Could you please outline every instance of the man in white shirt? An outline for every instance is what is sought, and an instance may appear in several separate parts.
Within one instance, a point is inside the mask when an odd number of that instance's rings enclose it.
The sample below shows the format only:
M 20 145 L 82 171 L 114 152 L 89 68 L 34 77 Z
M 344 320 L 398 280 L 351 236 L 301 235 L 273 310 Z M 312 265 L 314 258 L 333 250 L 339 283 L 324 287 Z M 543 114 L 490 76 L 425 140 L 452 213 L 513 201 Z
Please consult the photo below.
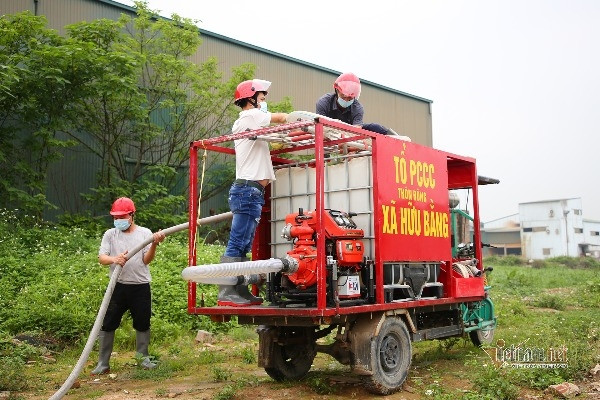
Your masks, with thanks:
M 230 188 L 228 202 L 233 215 L 230 237 L 224 254 L 221 258 L 222 263 L 248 261 L 247 254 L 250 251 L 263 206 L 265 201 L 264 194 L 265 187 L 275 178 L 270 155 L 269 143 L 259 138 L 235 140 L 236 166 L 236 179 Z M 235 94 L 235 102 L 242 110 L 232 129 L 232 133 L 238 133 L 267 127 L 272 123 L 286 123 L 287 113 L 270 113 L 267 109 L 267 104 L 265 100 L 271 82 L 257 79 L 241 82 L 237 87 Z M 246 277 L 240 276 L 238 280 L 239 284 L 233 286 L 223 285 L 219 286 L 218 305 L 231 306 L 245 306 L 261 304 L 263 300 L 249 293 L 247 285 L 254 282 L 257 276 Z

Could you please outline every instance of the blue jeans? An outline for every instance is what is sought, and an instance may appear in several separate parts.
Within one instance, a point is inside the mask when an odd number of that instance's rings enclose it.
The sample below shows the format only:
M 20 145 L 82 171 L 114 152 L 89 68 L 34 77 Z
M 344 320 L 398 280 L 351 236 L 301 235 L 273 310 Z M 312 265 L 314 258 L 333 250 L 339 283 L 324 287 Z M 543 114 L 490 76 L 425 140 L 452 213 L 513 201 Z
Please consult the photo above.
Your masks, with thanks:
M 263 192 L 257 188 L 244 184 L 240 184 L 234 183 L 230 188 L 228 201 L 230 209 L 233 214 L 233 219 L 228 243 L 225 252 L 225 256 L 232 257 L 245 257 L 251 248 L 256 229 L 258 225 L 265 200 Z

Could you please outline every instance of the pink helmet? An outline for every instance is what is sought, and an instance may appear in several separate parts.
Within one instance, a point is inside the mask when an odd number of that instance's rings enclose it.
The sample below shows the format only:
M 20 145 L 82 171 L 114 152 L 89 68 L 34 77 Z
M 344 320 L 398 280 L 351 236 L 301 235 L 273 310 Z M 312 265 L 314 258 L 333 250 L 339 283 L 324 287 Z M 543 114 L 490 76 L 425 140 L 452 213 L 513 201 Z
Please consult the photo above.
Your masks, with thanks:
M 271 82 L 264 80 L 256 79 L 245 81 L 239 84 L 236 89 L 234 99 L 236 101 L 241 99 L 253 97 L 256 92 L 267 92 L 271 84 Z
M 342 73 L 335 81 L 333 87 L 345 96 L 348 96 L 354 98 L 359 98 L 361 90 L 361 86 L 359 78 L 355 74 L 351 73 Z
M 134 203 L 130 198 L 125 197 L 121 197 L 114 201 L 111 208 L 110 214 L 114 216 L 121 216 L 129 214 L 135 212 L 136 210 Z

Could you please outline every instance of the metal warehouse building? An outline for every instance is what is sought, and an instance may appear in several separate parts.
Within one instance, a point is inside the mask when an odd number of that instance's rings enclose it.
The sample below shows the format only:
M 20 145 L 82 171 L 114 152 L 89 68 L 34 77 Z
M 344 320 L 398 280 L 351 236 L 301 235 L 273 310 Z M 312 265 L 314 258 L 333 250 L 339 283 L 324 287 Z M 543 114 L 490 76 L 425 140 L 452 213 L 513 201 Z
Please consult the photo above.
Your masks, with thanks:
M 221 71 L 226 77 L 232 67 L 245 63 L 253 63 L 256 67 L 256 77 L 267 79 L 274 82 L 269 94 L 271 101 L 277 102 L 288 96 L 296 110 L 314 111 L 316 100 L 325 93 L 332 91 L 332 83 L 339 74 L 346 71 L 336 71 L 245 43 L 211 32 L 199 29 L 203 42 L 191 61 L 201 63 L 214 56 L 218 59 Z M 432 147 L 432 129 L 431 100 L 409 94 L 369 81 L 362 80 L 361 102 L 365 107 L 364 122 L 376 122 L 392 128 L 400 134 L 409 136 L 415 142 Z M 0 0 L 0 14 L 12 14 L 28 10 L 37 15 L 44 15 L 48 21 L 48 27 L 64 34 L 66 25 L 85 20 L 89 21 L 101 18 L 116 19 L 123 13 L 131 15 L 135 14 L 134 8 L 109 0 Z M 74 166 L 66 159 L 58 163 L 54 168 L 57 173 L 49 174 L 50 179 L 61 179 L 56 182 L 48 182 L 48 199 L 68 211 L 78 211 L 78 204 L 66 204 L 77 200 L 59 198 L 66 182 L 79 181 L 72 190 L 86 191 L 94 180 L 94 171 L 87 172 L 76 178 L 65 176 L 65 171 L 73 170 Z

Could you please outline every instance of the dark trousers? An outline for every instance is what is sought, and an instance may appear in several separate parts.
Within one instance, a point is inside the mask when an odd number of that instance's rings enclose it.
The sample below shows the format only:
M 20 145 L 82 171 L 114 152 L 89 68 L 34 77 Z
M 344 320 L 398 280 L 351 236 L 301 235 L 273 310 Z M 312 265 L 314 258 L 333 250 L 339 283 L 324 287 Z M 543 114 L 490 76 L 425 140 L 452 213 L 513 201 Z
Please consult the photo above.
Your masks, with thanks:
M 149 283 L 141 284 L 127 284 L 117 283 L 110 300 L 101 330 L 109 332 L 116 330 L 119 326 L 125 312 L 129 310 L 133 320 L 133 326 L 136 331 L 146 331 L 150 328 L 151 306 L 151 292 Z

